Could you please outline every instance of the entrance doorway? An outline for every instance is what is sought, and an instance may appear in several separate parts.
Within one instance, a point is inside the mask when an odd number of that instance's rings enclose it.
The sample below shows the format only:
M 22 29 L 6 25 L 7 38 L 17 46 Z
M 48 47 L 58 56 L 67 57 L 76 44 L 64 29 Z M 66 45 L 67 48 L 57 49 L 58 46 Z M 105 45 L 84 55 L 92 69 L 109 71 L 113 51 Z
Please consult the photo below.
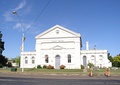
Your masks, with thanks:
M 60 69 L 60 55 L 56 55 L 55 58 L 55 69 Z
M 83 66 L 86 67 L 87 67 L 87 60 L 86 56 L 83 56 Z

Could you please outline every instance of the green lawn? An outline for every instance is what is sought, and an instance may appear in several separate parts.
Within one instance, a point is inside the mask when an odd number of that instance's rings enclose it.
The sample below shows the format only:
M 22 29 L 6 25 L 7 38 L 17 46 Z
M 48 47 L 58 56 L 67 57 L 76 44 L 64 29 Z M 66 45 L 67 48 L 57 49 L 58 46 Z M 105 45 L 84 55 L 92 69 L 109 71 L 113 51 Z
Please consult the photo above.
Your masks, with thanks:
M 88 75 L 89 74 L 89 70 L 88 68 L 86 73 L 84 73 L 82 69 L 37 69 L 33 68 L 31 69 L 24 69 L 24 73 L 29 74 L 74 74 L 72 75 L 76 74 L 83 75 L 84 74 Z M 105 69 L 101 69 L 97 70 L 93 69 L 93 75 L 103 75 L 105 71 Z M 0 68 L 0 73 L 12 73 L 14 72 L 11 72 L 11 68 Z M 120 76 L 120 68 L 116 70 L 110 70 L 111 74 L 111 75 L 115 75 Z M 17 68 L 17 72 L 15 73 L 23 73 L 21 71 L 23 70 L 21 68 Z

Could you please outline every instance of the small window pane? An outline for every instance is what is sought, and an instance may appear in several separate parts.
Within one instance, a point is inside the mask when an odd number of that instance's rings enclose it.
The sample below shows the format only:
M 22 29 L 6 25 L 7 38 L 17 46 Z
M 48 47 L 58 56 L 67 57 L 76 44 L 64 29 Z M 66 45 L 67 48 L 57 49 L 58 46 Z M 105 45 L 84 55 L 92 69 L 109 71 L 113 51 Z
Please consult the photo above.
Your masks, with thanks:
M 25 60 L 25 64 L 28 64 L 28 57 L 26 55 Z
M 45 62 L 48 63 L 49 62 L 49 58 L 48 55 L 45 55 Z
M 36 63 L 35 62 L 35 59 L 33 55 L 32 60 L 32 64 Z
M 35 62 L 35 60 L 32 60 L 32 64 L 36 63 Z
M 68 63 L 71 63 L 71 56 L 72 55 L 68 54 Z
M 25 60 L 25 64 L 28 64 L 28 60 Z

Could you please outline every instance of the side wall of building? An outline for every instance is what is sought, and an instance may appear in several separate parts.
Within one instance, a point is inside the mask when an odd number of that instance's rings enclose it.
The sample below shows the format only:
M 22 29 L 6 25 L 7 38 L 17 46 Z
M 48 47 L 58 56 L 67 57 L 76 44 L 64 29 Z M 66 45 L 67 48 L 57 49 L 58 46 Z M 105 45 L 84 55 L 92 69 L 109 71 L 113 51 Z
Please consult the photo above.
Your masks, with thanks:
M 111 67 L 112 65 L 110 61 L 108 59 L 108 54 L 107 50 L 84 50 L 82 51 L 81 52 L 81 61 L 82 65 L 85 65 L 83 66 L 88 67 L 88 63 L 90 63 L 94 64 L 94 66 L 103 68 L 104 67 Z
M 36 57 L 36 52 L 21 52 L 20 64 L 20 68 L 32 68 L 36 67 L 36 60 L 37 62 Z

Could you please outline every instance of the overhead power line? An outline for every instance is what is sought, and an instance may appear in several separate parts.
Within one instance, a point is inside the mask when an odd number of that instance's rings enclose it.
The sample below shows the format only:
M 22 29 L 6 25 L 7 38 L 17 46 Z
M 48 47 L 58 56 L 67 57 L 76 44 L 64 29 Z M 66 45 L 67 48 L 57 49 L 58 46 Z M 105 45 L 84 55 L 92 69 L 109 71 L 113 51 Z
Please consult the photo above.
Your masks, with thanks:
M 22 28 L 22 32 L 24 32 L 24 27 L 21 21 L 19 16 L 18 15 L 16 11 L 13 11 L 12 13 L 17 15 L 17 16 Z
M 45 10 L 49 4 L 51 0 L 48 0 L 48 1 L 45 6 L 40 13 L 36 18 L 34 21 L 26 31 L 25 33 L 27 33 L 35 23 Z

